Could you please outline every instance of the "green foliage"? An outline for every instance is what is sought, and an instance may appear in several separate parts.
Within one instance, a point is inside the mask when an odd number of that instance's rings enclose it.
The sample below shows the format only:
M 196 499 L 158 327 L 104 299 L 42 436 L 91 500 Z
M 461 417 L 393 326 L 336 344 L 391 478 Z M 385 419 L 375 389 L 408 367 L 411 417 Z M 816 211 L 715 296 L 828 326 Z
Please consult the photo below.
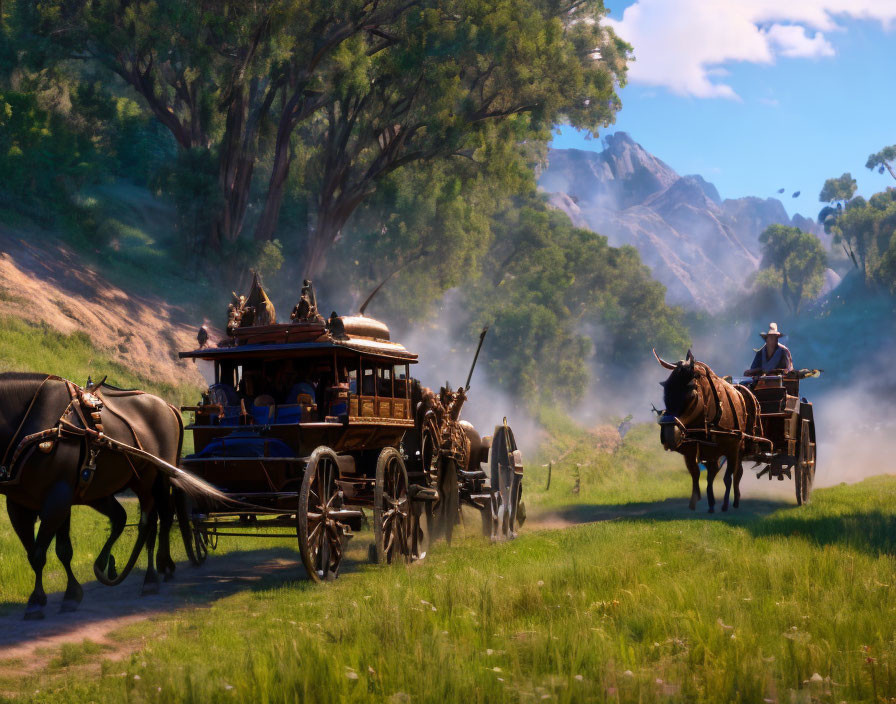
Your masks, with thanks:
M 803 231 L 798 228 L 778 224 L 769 226 L 760 236 L 759 240 L 762 247 L 762 271 L 757 278 L 759 285 L 772 286 L 779 284 L 782 296 L 794 314 L 798 312 L 802 303 L 817 297 L 823 285 L 823 277 L 827 261 L 824 248 L 817 236 Z
M 548 208 L 541 197 L 533 195 L 504 212 L 496 225 L 496 236 L 482 269 L 487 273 L 470 291 L 467 304 L 476 312 L 475 324 L 492 323 L 491 332 L 485 348 L 492 375 L 500 386 L 531 397 L 580 399 L 585 390 L 591 359 L 597 376 L 610 368 L 635 366 L 654 347 L 683 350 L 688 343 L 679 311 L 664 304 L 665 288 L 653 280 L 632 247 L 611 248 L 603 236 L 573 226 L 566 215 Z
M 851 199 L 854 195 L 857 189 L 857 183 L 848 171 L 837 178 L 829 178 L 825 182 L 819 196 L 819 201 L 831 203 L 845 202 Z
M 896 287 L 893 266 L 896 253 L 893 248 L 893 240 L 896 233 L 896 189 L 890 187 L 866 200 L 860 195 L 845 201 L 839 201 L 836 208 L 825 208 L 820 215 L 827 232 L 833 234 L 835 243 L 842 243 L 867 282 L 881 284 L 892 290 Z M 844 196 L 849 190 L 839 193 Z
M 870 155 L 866 162 L 866 168 L 872 170 L 877 169 L 881 175 L 886 171 L 896 180 L 896 173 L 893 168 L 893 162 L 896 161 L 896 145 L 891 145 L 876 153 Z
M 261 241 L 299 237 L 309 250 L 305 270 L 318 274 L 334 241 L 360 205 L 397 171 L 412 163 L 453 157 L 469 159 L 486 171 L 493 153 L 525 144 L 545 144 L 551 127 L 561 119 L 592 131 L 611 122 L 620 105 L 615 89 L 623 83 L 629 48 L 600 22 L 606 12 L 601 0 L 544 2 L 533 0 L 439 0 L 366 2 L 362 0 L 325 1 L 268 0 L 260 3 L 181 2 L 173 0 L 66 2 L 59 0 L 32 6 L 17 3 L 20 33 L 31 38 L 25 62 L 65 66 L 75 54 L 94 69 L 116 76 L 140 96 L 142 109 L 165 128 L 183 152 L 205 154 L 210 162 L 198 169 L 209 184 L 214 173 L 215 195 L 202 184 L 181 184 L 182 178 L 166 178 L 172 194 L 201 192 L 200 199 L 181 197 L 182 222 L 191 226 L 190 241 L 229 257 L 229 249 L 249 225 Z M 291 227 L 278 229 L 282 207 L 299 196 L 314 215 L 309 237 Z M 292 180 L 293 169 L 301 169 L 299 181 Z M 179 166 L 195 167 L 190 156 Z

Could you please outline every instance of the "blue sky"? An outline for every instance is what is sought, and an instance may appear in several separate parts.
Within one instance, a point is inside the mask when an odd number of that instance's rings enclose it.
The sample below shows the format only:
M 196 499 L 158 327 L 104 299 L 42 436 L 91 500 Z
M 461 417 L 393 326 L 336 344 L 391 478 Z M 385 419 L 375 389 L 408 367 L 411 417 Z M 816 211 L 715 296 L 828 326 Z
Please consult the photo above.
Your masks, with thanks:
M 815 216 L 819 210 L 818 194 L 825 179 L 850 171 L 866 196 L 896 183 L 889 177 L 863 168 L 868 155 L 896 141 L 896 0 L 641 0 L 618 3 L 607 0 L 617 32 L 631 43 L 639 60 L 632 65 L 629 84 L 621 91 L 623 107 L 614 126 L 602 134 L 622 130 L 682 174 L 698 173 L 716 185 L 722 197 L 756 196 L 780 198 L 789 211 Z M 600 142 L 567 127 L 554 139 L 554 147 L 601 150 Z M 799 189 L 801 196 L 795 199 L 790 195 Z

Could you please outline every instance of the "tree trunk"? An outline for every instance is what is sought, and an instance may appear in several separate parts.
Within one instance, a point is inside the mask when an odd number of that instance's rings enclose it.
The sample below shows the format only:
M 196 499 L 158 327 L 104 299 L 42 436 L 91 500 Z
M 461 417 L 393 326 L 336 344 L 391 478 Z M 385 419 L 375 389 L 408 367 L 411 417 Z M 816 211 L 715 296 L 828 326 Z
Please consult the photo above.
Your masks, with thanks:
M 272 240 L 278 224 L 280 212 L 285 195 L 286 183 L 291 165 L 290 144 L 291 129 L 284 129 L 282 122 L 278 133 L 273 166 L 263 210 L 254 233 L 255 242 L 266 242 Z

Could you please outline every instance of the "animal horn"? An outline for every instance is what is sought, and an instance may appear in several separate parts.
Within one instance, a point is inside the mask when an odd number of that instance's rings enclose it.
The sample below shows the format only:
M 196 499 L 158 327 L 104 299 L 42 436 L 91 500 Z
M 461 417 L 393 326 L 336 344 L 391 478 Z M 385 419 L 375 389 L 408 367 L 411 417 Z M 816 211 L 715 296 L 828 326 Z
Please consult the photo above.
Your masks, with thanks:
M 654 347 L 653 352 L 656 359 L 661 366 L 669 370 L 672 370 L 676 368 L 676 366 L 660 358 L 656 352 Z

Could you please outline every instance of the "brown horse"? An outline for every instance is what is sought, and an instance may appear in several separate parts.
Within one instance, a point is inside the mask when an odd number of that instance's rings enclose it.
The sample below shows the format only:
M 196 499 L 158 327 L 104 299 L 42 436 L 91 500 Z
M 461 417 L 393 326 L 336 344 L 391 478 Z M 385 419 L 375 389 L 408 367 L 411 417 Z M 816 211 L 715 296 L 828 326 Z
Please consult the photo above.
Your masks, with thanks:
M 176 467 L 182 438 L 182 422 L 179 412 L 160 398 L 141 392 L 96 387 L 86 403 L 101 400 L 102 408 L 85 407 L 81 389 L 57 377 L 36 374 L 0 373 L 0 452 L 6 451 L 0 463 L 0 493 L 6 495 L 9 518 L 25 549 L 35 576 L 35 586 L 26 606 L 25 619 L 42 618 L 47 599 L 42 583 L 42 574 L 50 541 L 56 537 L 56 552 L 66 572 L 68 581 L 61 610 L 76 610 L 84 594 L 71 569 L 72 551 L 70 523 L 72 505 L 89 505 L 110 519 L 112 532 L 93 565 L 98 581 L 111 585 L 119 584 L 133 567 L 145 543 L 149 560 L 142 593 L 158 592 L 159 572 L 168 580 L 175 568 L 169 552 L 169 533 L 173 520 L 171 483 L 193 495 L 216 496 L 217 491 Z M 124 570 L 118 574 L 111 550 L 126 525 L 126 513 L 114 494 L 128 488 L 139 498 L 141 512 L 137 540 Z M 159 522 L 161 530 L 157 559 L 153 558 Z M 37 517 L 41 521 L 35 537 Z
M 693 486 L 689 506 L 693 511 L 700 498 L 699 479 L 699 462 L 703 462 L 707 469 L 707 485 L 706 490 L 710 513 L 714 512 L 715 501 L 713 483 L 722 457 L 726 458 L 727 464 L 724 476 L 725 490 L 722 510 L 727 512 L 733 479 L 734 492 L 733 507 L 738 508 L 740 497 L 739 486 L 743 472 L 741 460 L 745 439 L 752 439 L 761 434 L 755 398 L 746 388 L 729 383 L 715 375 L 708 365 L 696 361 L 689 350 L 686 359 L 675 364 L 664 361 L 654 354 L 661 366 L 672 371 L 669 378 L 663 382 L 665 410 L 659 420 L 661 428 L 661 441 L 665 449 L 682 453 L 692 478 Z

